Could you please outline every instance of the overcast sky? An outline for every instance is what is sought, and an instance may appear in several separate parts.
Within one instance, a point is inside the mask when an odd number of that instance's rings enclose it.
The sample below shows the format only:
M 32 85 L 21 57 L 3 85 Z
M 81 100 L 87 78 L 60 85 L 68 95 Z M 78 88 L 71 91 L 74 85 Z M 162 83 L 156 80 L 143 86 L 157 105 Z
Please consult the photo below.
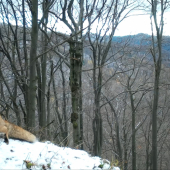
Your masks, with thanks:
M 147 34 L 151 35 L 151 26 L 150 15 L 133 15 L 123 20 L 118 26 L 115 33 L 115 36 L 135 35 L 141 33 Z M 164 15 L 164 29 L 163 34 L 166 35 L 170 36 L 170 12 L 166 12 Z M 70 34 L 70 30 L 61 22 L 59 22 L 56 26 L 57 30 L 55 30 L 61 32 L 65 33 Z M 93 25 L 92 30 L 92 32 L 95 32 L 95 29 Z
M 151 34 L 151 30 L 150 17 L 149 15 L 135 15 L 140 12 L 139 11 L 133 12 L 134 15 L 127 18 L 122 21 L 118 26 L 115 33 L 115 36 L 135 35 L 136 34 L 143 33 L 147 34 Z M 166 11 L 164 14 L 164 29 L 163 34 L 166 35 L 170 36 L 170 11 Z M 62 32 L 68 34 L 70 34 L 70 31 L 64 23 L 60 22 L 59 22 L 57 23 L 56 24 L 56 31 Z M 52 19 L 51 22 L 49 20 L 49 27 L 53 27 L 53 26 L 56 21 L 55 19 Z M 96 30 L 94 24 L 92 27 L 93 31 L 91 32 L 95 32 Z M 15 21 L 11 21 L 11 23 L 15 25 Z M 1 18 L 0 17 L 0 22 L 2 22 Z M 41 18 L 41 15 L 39 15 L 39 18 Z M 32 18 L 27 18 L 28 20 Z M 85 23 L 85 27 L 87 26 Z
M 118 27 L 115 33 L 115 35 L 120 36 L 128 35 L 132 35 L 140 33 L 151 34 L 150 16 L 148 15 L 139 15 L 137 16 L 132 16 L 122 21 Z M 163 15 L 165 15 L 164 20 L 164 35 L 169 35 L 170 37 L 170 12 L 167 12 Z

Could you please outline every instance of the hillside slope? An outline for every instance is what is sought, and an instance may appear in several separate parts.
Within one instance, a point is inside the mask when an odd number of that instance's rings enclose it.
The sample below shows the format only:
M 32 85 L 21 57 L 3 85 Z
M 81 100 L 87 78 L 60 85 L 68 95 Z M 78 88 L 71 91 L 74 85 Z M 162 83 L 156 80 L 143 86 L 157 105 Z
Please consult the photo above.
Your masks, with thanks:
M 27 142 L 10 139 L 9 144 L 10 145 L 5 144 L 1 138 L 0 143 L 0 168 L 1 170 L 10 169 L 25 169 L 26 167 L 26 162 L 31 164 L 32 164 L 31 169 L 43 169 L 43 167 L 46 169 L 80 169 L 102 169 L 99 167 L 103 166 L 103 169 L 106 169 L 121 170 L 117 167 L 110 167 L 109 161 L 105 160 L 100 159 L 102 158 L 96 157 L 91 157 L 87 152 L 80 150 L 73 149 L 64 147 L 59 147 L 55 145 L 50 142 L 49 141 L 44 143 L 40 142 L 30 143 Z

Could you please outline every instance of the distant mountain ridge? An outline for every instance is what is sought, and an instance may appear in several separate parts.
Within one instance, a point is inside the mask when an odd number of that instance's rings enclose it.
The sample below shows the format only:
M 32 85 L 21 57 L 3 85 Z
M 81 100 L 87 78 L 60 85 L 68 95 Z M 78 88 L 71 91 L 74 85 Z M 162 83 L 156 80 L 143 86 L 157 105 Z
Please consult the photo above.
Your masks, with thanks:
M 131 47 L 141 47 L 141 49 L 147 49 L 152 48 L 152 39 L 151 35 L 140 33 L 136 35 L 119 36 L 114 36 L 112 40 L 114 44 L 115 43 L 118 43 L 125 42 L 129 41 L 129 43 Z M 166 65 L 170 66 L 170 36 L 163 36 L 162 41 L 162 49 L 163 61 L 164 65 L 166 62 Z M 155 39 L 157 38 L 155 37 L 154 37 Z
M 151 35 L 146 34 L 142 33 L 140 33 L 135 35 L 119 36 L 114 36 L 112 40 L 114 42 L 121 42 L 129 40 L 132 46 L 133 45 L 151 45 Z M 170 53 L 170 36 L 163 36 L 163 40 L 162 45 L 163 50 L 169 51 Z

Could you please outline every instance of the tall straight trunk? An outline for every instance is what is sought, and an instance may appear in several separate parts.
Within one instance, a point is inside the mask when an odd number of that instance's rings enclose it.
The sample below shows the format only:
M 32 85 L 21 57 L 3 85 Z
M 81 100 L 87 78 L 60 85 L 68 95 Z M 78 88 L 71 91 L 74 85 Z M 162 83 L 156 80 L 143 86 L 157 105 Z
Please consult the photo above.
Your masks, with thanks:
M 81 51 L 82 55 L 81 56 L 80 71 L 80 75 L 78 76 L 80 76 L 79 80 L 80 92 L 79 96 L 80 95 L 79 103 L 80 113 L 80 142 L 78 142 L 82 145 L 80 145 L 80 149 L 83 150 L 84 149 L 83 144 L 83 119 L 82 104 L 82 69 L 83 55 L 83 44 L 82 41 L 80 45 L 81 47 Z
M 116 131 L 115 129 L 116 133 L 116 141 L 118 153 L 118 158 L 117 158 L 119 162 L 122 162 L 123 158 L 122 160 L 122 153 L 121 140 L 120 136 L 119 123 L 118 115 L 117 115 L 115 110 L 113 106 L 110 101 L 106 98 L 107 101 L 110 106 L 111 110 L 114 114 L 115 121 L 116 123 L 115 122 L 115 127 Z M 121 167 L 122 169 L 122 164 Z
M 63 136 L 64 136 L 63 140 L 64 146 L 67 146 L 68 142 L 68 124 L 67 117 L 66 106 L 67 108 L 66 103 L 66 91 L 65 93 L 66 88 L 65 83 L 65 79 L 64 72 L 62 67 L 62 63 L 60 63 L 60 68 L 62 79 L 63 93 L 62 109 L 62 113 L 64 118 L 64 132 Z
M 154 38 L 153 31 L 153 27 L 152 22 L 151 20 L 152 36 L 152 42 L 153 48 L 151 51 L 153 57 L 155 69 L 154 85 L 153 98 L 152 118 L 152 170 L 156 170 L 158 169 L 157 164 L 157 155 L 158 157 L 157 148 L 157 115 L 159 96 L 159 85 L 161 68 L 162 60 L 162 42 L 163 28 L 164 24 L 163 17 L 168 2 L 160 1 L 160 7 L 161 13 L 160 18 L 160 26 L 158 23 L 157 18 L 157 14 L 158 6 L 157 8 L 158 3 L 157 0 L 152 0 L 151 3 L 152 7 L 151 8 L 152 15 L 154 20 L 154 25 L 156 29 L 156 34 L 157 42 L 155 43 Z M 157 45 L 157 49 L 155 49 L 155 45 L 156 43 Z M 158 49 L 158 55 L 156 51 L 156 50 Z
M 80 80 L 81 76 L 82 58 L 83 54 L 82 43 L 82 39 L 81 42 L 78 36 L 75 38 L 74 36 L 74 39 L 70 40 L 69 45 L 70 43 L 70 82 L 71 92 L 72 104 L 72 108 L 71 121 L 73 125 L 73 139 L 74 147 L 80 147 L 81 143 L 80 123 L 80 105 L 81 91 Z
M 135 125 L 135 121 L 136 117 L 135 114 L 135 110 L 133 96 L 134 95 L 130 94 L 131 105 L 132 115 L 132 170 L 136 170 L 136 136 Z
M 127 135 L 125 131 L 125 129 L 123 130 L 124 136 L 124 157 L 123 170 L 128 170 L 128 155 L 127 142 Z
M 27 126 L 30 127 L 35 127 L 35 112 L 36 92 L 37 88 L 36 73 L 36 63 L 37 49 L 38 31 L 38 0 L 34 0 L 33 2 L 32 0 L 32 25 L 31 38 L 31 42 L 30 59 L 30 70 L 29 81 L 30 79 L 29 88 L 29 110 L 27 120 Z
M 45 101 L 46 97 L 46 66 L 47 54 L 45 54 L 42 56 L 41 63 L 41 68 L 42 74 L 41 72 L 42 77 L 41 92 L 41 106 L 40 121 L 40 126 L 43 127 L 46 125 L 46 99 Z M 47 46 L 47 40 L 45 37 L 44 43 L 45 45 L 44 49 L 46 52 Z
M 26 39 L 27 41 L 26 36 L 26 25 L 25 10 L 25 0 L 22 0 L 22 7 L 23 23 L 23 45 L 24 51 L 25 67 L 25 75 L 26 79 L 24 84 L 23 85 L 24 96 L 26 111 L 27 114 L 28 112 L 28 107 L 29 109 L 28 102 L 28 83 L 27 85 L 28 81 L 27 83 L 28 75 L 28 59 L 27 50 Z M 26 118 L 24 113 L 24 121 L 26 124 Z
M 156 67 L 155 70 L 155 74 L 154 89 L 154 93 L 153 91 L 154 95 L 153 105 L 152 114 L 152 170 L 157 170 L 157 113 L 158 107 L 159 91 L 159 84 L 160 74 L 161 68 L 161 64 L 158 65 L 154 67 Z
M 132 124 L 131 129 L 132 127 L 132 170 L 136 170 L 136 136 L 135 123 L 136 121 L 135 108 L 133 96 L 130 83 L 130 77 L 128 80 L 128 85 L 127 87 L 129 92 L 131 105 L 132 119 Z
M 40 61 L 37 59 L 36 61 L 36 65 L 37 79 L 38 90 L 37 91 L 37 109 L 39 121 L 39 125 L 40 125 L 40 121 L 41 109 L 41 86 L 42 82 L 41 78 L 42 80 L 41 73 Z
M 53 86 L 54 95 L 55 101 L 55 111 L 56 111 L 55 115 L 56 119 L 58 119 L 60 126 L 60 132 L 61 130 L 60 134 L 62 138 L 61 142 L 62 141 L 64 141 L 65 137 L 65 131 L 62 124 L 63 124 L 63 122 L 62 115 L 60 113 L 58 107 L 59 109 L 59 106 L 57 94 L 55 82 L 54 76 L 52 80 Z
M 96 78 L 96 70 L 95 72 L 96 65 L 96 61 L 94 61 L 94 67 L 93 65 L 94 69 L 93 74 L 94 88 L 95 100 L 94 98 L 95 112 L 95 116 L 93 120 L 93 126 L 94 142 L 93 151 L 95 156 L 101 156 L 102 150 L 103 133 L 102 128 L 102 121 L 100 107 L 101 88 L 102 84 L 102 68 L 99 67 L 99 71 L 97 81 Z
M 40 128 L 44 128 L 47 123 L 46 106 L 46 73 L 47 61 L 46 63 L 47 58 L 47 54 L 46 53 L 41 57 L 41 61 L 36 61 L 37 74 L 38 82 L 38 100 L 37 98 L 38 108 L 39 124 Z M 42 33 L 42 42 L 43 50 L 41 51 L 45 52 L 47 49 L 47 38 Z M 44 140 L 46 135 L 46 130 L 45 128 L 42 132 L 41 130 L 41 140 Z
M 14 74 L 15 79 L 14 77 L 14 83 L 13 94 L 11 93 L 10 92 L 11 96 L 11 97 L 13 105 L 14 111 L 16 115 L 17 121 L 17 125 L 20 126 L 21 126 L 21 117 L 19 109 L 17 103 L 16 105 L 17 93 L 17 78 Z M 15 58 L 15 44 L 13 44 L 12 49 L 12 60 L 15 66 L 16 63 Z
M 103 138 L 102 129 L 102 120 L 100 110 L 100 105 L 99 103 L 101 102 L 96 102 L 95 105 L 95 118 L 93 120 L 93 126 L 94 140 L 94 144 L 93 148 L 94 146 L 93 151 L 95 156 L 101 156 L 102 150 L 102 143 L 103 139 L 101 138 Z
M 150 149 L 149 145 L 150 141 L 149 142 L 150 138 L 149 131 L 148 133 L 148 137 L 147 135 L 148 139 L 147 137 L 145 141 L 146 145 L 146 170 L 149 170 L 150 164 L 151 160 L 150 162 Z
M 16 115 L 17 119 L 17 125 L 20 126 L 21 126 L 21 116 L 20 111 L 17 104 L 16 105 L 17 101 L 16 103 L 17 95 L 17 83 L 15 79 L 14 82 L 14 86 L 13 97 L 12 102 L 13 100 L 13 105 L 14 111 Z
M 80 89 L 80 98 L 79 102 L 80 112 L 80 141 L 81 145 L 80 149 L 84 150 L 82 149 L 84 149 L 83 146 L 83 118 L 82 105 L 82 101 L 83 103 L 82 98 L 82 70 L 83 54 L 83 42 L 82 40 L 83 36 L 82 31 L 80 33 L 81 42 L 80 46 L 81 56 L 80 71 L 80 77 L 79 81 Z M 84 0 L 80 0 L 80 10 L 81 8 L 79 17 L 80 21 L 80 30 L 82 30 L 83 30 L 84 10 Z
M 47 53 L 45 53 L 41 58 L 41 81 L 42 79 L 41 86 L 41 98 L 40 100 L 41 104 L 40 119 L 40 127 L 44 127 L 45 126 L 47 122 L 45 121 L 47 120 L 46 113 L 46 75 L 47 59 Z M 48 12 L 45 12 L 46 9 L 48 5 L 48 1 L 44 1 L 42 7 L 43 5 L 43 12 L 45 16 L 44 17 L 43 22 L 43 26 L 42 30 L 43 29 L 46 34 L 47 32 L 48 16 Z M 44 53 L 47 49 L 48 41 L 47 42 L 47 38 L 43 33 L 42 37 L 43 47 L 43 51 Z M 43 131 L 44 133 L 42 137 L 45 137 L 46 135 L 46 130 Z
M 51 88 L 50 90 L 52 80 L 54 79 L 53 75 L 54 76 L 53 70 L 54 71 L 53 63 L 52 59 L 51 62 L 50 69 L 51 67 L 50 74 L 50 79 L 48 83 L 47 94 L 47 124 L 49 124 L 51 120 L 50 104 L 50 100 L 51 92 L 50 94 Z M 51 137 L 51 129 L 49 125 L 47 128 L 47 137 L 50 141 Z

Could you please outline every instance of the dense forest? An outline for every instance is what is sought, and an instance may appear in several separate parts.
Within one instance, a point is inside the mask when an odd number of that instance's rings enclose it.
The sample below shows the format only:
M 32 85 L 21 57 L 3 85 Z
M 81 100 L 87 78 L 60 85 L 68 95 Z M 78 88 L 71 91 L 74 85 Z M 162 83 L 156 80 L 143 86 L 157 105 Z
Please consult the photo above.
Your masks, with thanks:
M 169 82 L 170 76 L 170 36 L 164 36 L 164 14 L 169 10 L 170 0 L 148 0 L 144 1 L 136 0 L 26 0 L 0 0 L 0 113 L 2 117 L 34 133 L 40 141 L 49 140 L 61 146 L 66 146 L 79 149 L 83 149 L 95 156 L 100 156 L 109 160 L 123 170 L 134 169 L 159 170 L 167 170 L 170 166 L 169 158 L 170 152 L 170 86 Z M 150 17 L 151 23 L 151 35 L 142 34 L 123 36 L 115 36 L 115 32 L 120 23 L 133 15 L 133 11 L 141 11 Z

